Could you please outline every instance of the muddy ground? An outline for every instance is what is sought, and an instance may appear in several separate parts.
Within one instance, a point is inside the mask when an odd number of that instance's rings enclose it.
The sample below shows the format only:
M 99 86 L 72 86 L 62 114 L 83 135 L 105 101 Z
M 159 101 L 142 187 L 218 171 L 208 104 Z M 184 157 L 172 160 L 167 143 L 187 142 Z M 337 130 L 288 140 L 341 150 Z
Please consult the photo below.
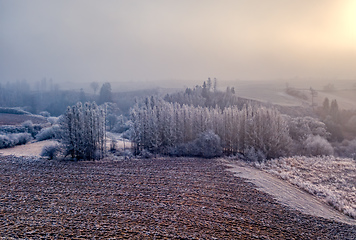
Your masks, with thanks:
M 269 195 L 260 191 L 253 185 L 227 171 L 225 166 L 216 160 L 177 158 L 169 158 L 113 161 L 109 159 L 101 161 L 55 161 L 9 156 L 1 156 L 0 162 L 0 236 L 5 239 L 18 238 L 36 239 L 40 238 L 57 239 L 63 238 L 78 239 L 91 238 L 118 239 L 122 238 L 139 239 L 278 239 L 354 239 L 356 235 L 356 227 L 351 225 L 304 214 L 280 204 Z

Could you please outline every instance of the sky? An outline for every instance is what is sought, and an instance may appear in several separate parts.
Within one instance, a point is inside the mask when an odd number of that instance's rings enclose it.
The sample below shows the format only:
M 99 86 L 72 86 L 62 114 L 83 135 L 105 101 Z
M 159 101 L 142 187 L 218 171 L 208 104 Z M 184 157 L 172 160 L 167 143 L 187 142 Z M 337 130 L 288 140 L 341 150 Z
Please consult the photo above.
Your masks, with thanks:
M 47 77 L 56 81 L 83 82 L 106 82 L 203 80 L 209 77 L 225 80 L 253 80 L 294 78 L 356 79 L 356 0 L 303 0 L 297 1 L 275 0 L 140 0 L 103 0 L 99 1 L 89 0 L 0 0 L 0 82 L 24 79 L 35 81 Z

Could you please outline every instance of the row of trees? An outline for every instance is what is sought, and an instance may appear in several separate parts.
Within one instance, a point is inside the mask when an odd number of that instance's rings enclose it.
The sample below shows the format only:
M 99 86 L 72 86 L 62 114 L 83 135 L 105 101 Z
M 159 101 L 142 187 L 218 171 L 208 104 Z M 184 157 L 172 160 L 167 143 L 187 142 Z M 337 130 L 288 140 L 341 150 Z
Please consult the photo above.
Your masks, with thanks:
M 107 102 L 113 102 L 112 90 L 110 83 L 107 82 L 102 85 L 98 96 L 87 95 L 82 88 L 80 91 L 68 90 L 61 90 L 59 85 L 50 80 L 43 79 L 43 80 L 37 83 L 36 86 L 31 88 L 31 85 L 25 80 L 13 82 L 0 83 L 0 107 L 21 107 L 32 113 L 37 114 L 43 111 L 47 111 L 53 116 L 59 116 L 65 111 L 67 106 L 72 105 L 79 101 L 83 102 L 90 101 L 94 101 L 94 100 L 100 104 Z M 97 82 L 96 90 L 100 87 Z
M 133 123 L 132 134 L 132 140 L 135 145 L 135 153 L 139 152 L 145 149 L 151 152 L 159 152 L 168 153 L 172 147 L 182 144 L 191 142 L 198 138 L 204 132 L 211 131 L 220 137 L 222 146 L 225 153 L 232 153 L 243 152 L 251 148 L 262 151 L 269 158 L 287 155 L 292 140 L 289 134 L 288 124 L 286 120 L 277 110 L 249 105 L 244 106 L 242 109 L 235 107 L 229 107 L 222 110 L 218 108 L 195 107 L 182 104 L 165 102 L 164 100 L 153 98 L 146 98 L 145 102 L 141 104 L 137 104 L 131 111 L 131 119 Z
M 218 107 L 222 109 L 226 107 L 235 106 L 242 107 L 246 102 L 246 101 L 236 96 L 234 87 L 227 87 L 225 91 L 219 91 L 216 87 L 217 81 L 218 80 L 214 79 L 214 86 L 213 83 L 209 77 L 208 81 L 203 83 L 202 86 L 197 85 L 192 89 L 188 88 L 183 92 L 179 92 L 165 95 L 164 100 L 171 102 L 176 102 L 182 104 L 204 107 L 211 107 L 213 108 Z
M 181 152 L 192 152 L 187 148 L 197 148 L 191 144 L 202 137 L 214 134 L 218 136 L 220 140 L 214 141 L 220 144 L 224 153 L 229 154 L 242 153 L 246 154 L 257 153 L 268 158 L 272 158 L 289 155 L 329 155 L 334 153 L 333 148 L 327 140 L 330 136 L 324 123 L 312 117 L 298 117 L 294 118 L 281 114 L 275 109 L 262 106 L 252 102 L 241 107 L 231 106 L 223 109 L 217 108 L 212 108 L 167 102 L 161 99 L 150 97 L 137 104 L 131 111 L 132 130 L 131 137 L 134 144 L 134 151 L 138 153 L 145 149 L 153 153 L 174 153 L 179 156 Z
M 61 125 L 63 130 L 62 142 L 65 146 L 66 151 L 66 155 L 71 155 L 72 158 L 81 159 L 101 159 L 104 155 L 106 144 L 105 115 L 106 117 L 105 109 L 96 105 L 95 102 L 93 104 L 88 102 L 83 105 L 80 101 L 75 105 L 68 108 L 62 119 Z

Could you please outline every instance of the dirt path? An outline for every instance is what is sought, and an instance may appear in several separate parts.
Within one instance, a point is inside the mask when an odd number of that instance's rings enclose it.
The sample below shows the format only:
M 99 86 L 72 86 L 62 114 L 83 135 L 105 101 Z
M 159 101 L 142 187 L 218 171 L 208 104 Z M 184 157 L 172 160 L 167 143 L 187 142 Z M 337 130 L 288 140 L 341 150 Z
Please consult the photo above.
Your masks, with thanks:
M 56 143 L 56 141 L 50 140 L 44 140 L 46 141 L 34 142 L 28 143 L 24 145 L 19 145 L 11 148 L 1 149 L 0 150 L 0 156 L 8 156 L 13 155 L 19 157 L 28 157 L 32 156 L 35 157 L 39 157 L 43 147 L 46 145 L 48 145 Z M 124 141 L 120 139 L 117 139 L 116 146 L 118 149 L 122 149 L 126 148 L 127 149 L 131 147 L 131 143 L 128 141 Z M 107 143 L 107 149 L 109 149 L 110 148 L 111 140 L 112 139 L 108 138 Z
M 42 150 L 42 148 L 46 145 L 54 144 L 57 141 L 49 140 L 44 140 L 46 141 L 34 142 L 23 145 L 19 145 L 11 148 L 1 149 L 0 150 L 0 155 L 5 156 L 13 155 L 16 156 L 20 157 L 21 156 L 40 156 L 40 154 Z
M 356 225 L 356 220 L 352 219 L 336 210 L 327 204 L 319 200 L 313 196 L 301 190 L 295 186 L 289 183 L 275 177 L 265 172 L 249 166 L 242 162 L 230 162 L 226 160 L 220 160 L 226 165 L 230 167 L 228 170 L 234 173 L 236 176 L 244 178 L 256 185 L 259 189 L 274 196 L 277 201 L 292 208 L 300 211 L 304 213 L 349 224 Z

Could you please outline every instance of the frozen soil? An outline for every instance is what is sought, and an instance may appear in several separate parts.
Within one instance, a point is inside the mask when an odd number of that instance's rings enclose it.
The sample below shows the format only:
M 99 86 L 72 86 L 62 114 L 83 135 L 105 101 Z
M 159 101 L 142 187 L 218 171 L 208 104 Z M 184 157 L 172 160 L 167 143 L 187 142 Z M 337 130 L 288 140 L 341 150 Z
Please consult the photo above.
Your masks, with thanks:
M 6 239 L 36 239 L 41 238 L 56 239 L 61 238 L 74 239 L 89 238 L 118 239 L 122 238 L 141 239 L 254 239 L 354 239 L 356 235 L 356 226 L 305 214 L 278 203 L 272 196 L 257 189 L 255 185 L 233 175 L 221 161 L 201 159 L 177 158 L 166 158 L 117 161 L 106 159 L 99 161 L 52 161 L 28 157 L 2 156 L 0 160 L 0 237 Z
M 223 159 L 222 162 L 230 167 L 229 171 L 233 172 L 236 176 L 241 177 L 254 184 L 261 190 L 272 195 L 279 202 L 292 208 L 300 211 L 306 214 L 309 214 L 349 224 L 356 226 L 356 220 L 345 215 L 335 209 L 325 202 L 302 190 L 296 186 L 289 183 L 288 182 L 268 173 L 250 166 L 242 161 L 228 161 Z

